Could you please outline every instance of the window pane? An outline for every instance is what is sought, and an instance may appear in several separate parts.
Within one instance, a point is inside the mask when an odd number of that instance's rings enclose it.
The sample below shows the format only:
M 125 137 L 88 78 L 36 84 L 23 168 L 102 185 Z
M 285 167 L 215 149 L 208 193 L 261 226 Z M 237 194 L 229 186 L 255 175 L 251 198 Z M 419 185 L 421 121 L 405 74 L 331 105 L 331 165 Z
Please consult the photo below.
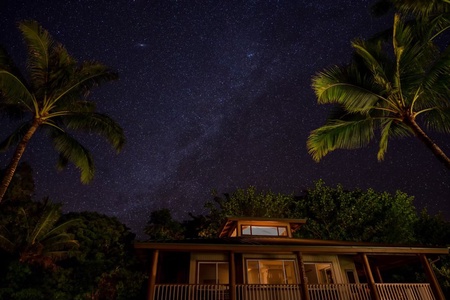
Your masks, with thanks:
M 269 284 L 284 284 L 285 282 L 283 266 L 283 261 L 271 260 L 273 261 L 261 261 L 261 264 L 260 269 L 261 273 L 262 283 Z
M 229 271 L 228 264 L 226 263 L 218 263 L 218 284 L 229 284 Z
M 309 263 L 305 264 L 305 269 L 306 275 L 308 279 L 308 283 L 313 284 L 321 284 L 334 283 L 334 280 L 331 268 L 331 263 Z
M 199 263 L 199 268 L 198 283 L 201 284 L 216 284 L 216 264 L 214 263 Z
M 347 270 L 345 271 L 347 276 L 348 282 L 349 283 L 356 283 L 356 280 L 355 275 L 353 270 Z
M 278 234 L 277 227 L 261 226 L 252 226 L 252 235 L 256 235 L 273 236 L 278 236 Z
M 296 279 L 295 266 L 294 261 L 285 261 L 284 264 L 286 280 L 287 285 L 288 284 L 296 284 L 298 283 Z
M 316 264 L 304 264 L 306 276 L 309 284 L 319 284 L 317 272 L 315 265 Z
M 278 235 L 281 236 L 285 236 L 289 235 L 287 233 L 287 228 L 285 227 L 278 227 Z
M 247 260 L 247 276 L 248 284 L 296 284 L 297 282 L 295 270 L 295 262 L 292 260 L 276 260 Z
M 249 235 L 251 234 L 250 227 L 250 226 L 243 225 L 241 228 L 242 234 L 243 235 Z
M 248 284 L 258 284 L 260 283 L 259 278 L 259 265 L 258 261 L 250 260 L 248 260 L 247 263 L 247 274 Z

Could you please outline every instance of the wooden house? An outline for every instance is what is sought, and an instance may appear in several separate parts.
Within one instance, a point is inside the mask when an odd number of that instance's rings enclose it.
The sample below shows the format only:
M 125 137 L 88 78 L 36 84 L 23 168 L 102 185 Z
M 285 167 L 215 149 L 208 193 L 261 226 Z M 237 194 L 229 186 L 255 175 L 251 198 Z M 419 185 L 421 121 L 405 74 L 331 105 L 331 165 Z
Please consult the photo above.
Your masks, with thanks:
M 282 300 L 317 300 L 321 299 L 338 300 L 445 300 L 429 261 L 441 255 L 448 255 L 450 249 L 429 247 L 388 245 L 323 240 L 303 239 L 293 237 L 293 233 L 305 223 L 305 219 L 279 219 L 229 218 L 223 226 L 218 238 L 157 242 L 144 242 L 136 243 L 135 247 L 140 256 L 146 259 L 149 272 L 148 293 L 149 300 Z M 417 283 L 389 283 L 384 279 L 392 277 L 397 267 L 411 264 L 421 266 L 427 282 Z

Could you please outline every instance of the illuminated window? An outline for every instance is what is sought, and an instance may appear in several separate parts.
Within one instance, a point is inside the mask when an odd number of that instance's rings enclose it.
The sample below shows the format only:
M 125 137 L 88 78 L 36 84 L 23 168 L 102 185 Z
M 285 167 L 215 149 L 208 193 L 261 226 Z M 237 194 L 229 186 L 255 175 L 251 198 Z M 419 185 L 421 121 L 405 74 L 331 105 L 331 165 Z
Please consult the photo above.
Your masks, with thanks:
M 295 270 L 295 265 L 294 260 L 258 260 L 248 259 L 247 262 L 247 280 L 248 284 L 296 284 L 297 280 Z
M 197 284 L 229 284 L 229 278 L 228 263 L 224 262 L 198 262 L 198 271 Z
M 305 271 L 308 281 L 308 283 L 313 284 L 330 284 L 334 283 L 334 279 L 332 271 L 332 264 L 330 263 L 304 263 Z
M 242 235 L 246 235 L 265 236 L 288 236 L 287 231 L 287 227 L 285 226 L 272 226 L 252 225 L 242 225 L 241 228 Z

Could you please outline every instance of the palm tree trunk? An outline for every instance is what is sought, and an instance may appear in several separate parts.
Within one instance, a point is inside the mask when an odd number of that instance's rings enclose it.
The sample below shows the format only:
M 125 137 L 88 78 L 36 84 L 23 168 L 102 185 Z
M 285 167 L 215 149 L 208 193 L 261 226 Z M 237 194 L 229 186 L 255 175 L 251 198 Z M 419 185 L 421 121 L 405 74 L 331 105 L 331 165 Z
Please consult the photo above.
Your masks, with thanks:
M 450 168 L 450 159 L 434 141 L 422 130 L 413 117 L 407 117 L 409 118 L 405 118 L 405 123 L 410 126 L 410 127 L 418 138 L 428 147 L 437 158 L 440 162 L 442 162 L 449 170 Z
M 21 141 L 17 146 L 13 156 L 10 163 L 5 171 L 5 173 L 0 185 L 0 202 L 2 201 L 16 170 L 22 156 L 27 146 L 29 141 L 36 131 L 40 124 L 39 119 L 34 119 L 30 127 L 27 132 L 24 136 Z

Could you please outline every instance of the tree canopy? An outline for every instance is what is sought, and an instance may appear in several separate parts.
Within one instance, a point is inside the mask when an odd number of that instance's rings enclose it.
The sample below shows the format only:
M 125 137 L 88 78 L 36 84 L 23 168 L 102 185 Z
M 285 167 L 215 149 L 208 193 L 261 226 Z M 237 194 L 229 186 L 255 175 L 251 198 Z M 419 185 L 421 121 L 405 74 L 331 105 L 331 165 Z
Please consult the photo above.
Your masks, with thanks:
M 410 243 L 415 241 L 414 226 L 418 219 L 416 210 L 412 203 L 414 198 L 400 191 L 393 194 L 385 192 L 376 192 L 370 188 L 366 191 L 360 190 L 347 190 L 341 185 L 334 187 L 326 186 L 322 180 L 316 182 L 314 188 L 307 190 L 305 195 L 298 197 L 295 201 L 295 215 L 307 217 L 307 222 L 301 229 L 299 233 L 302 237 L 337 240 L 391 243 Z
M 144 272 L 134 256 L 133 247 L 134 236 L 125 225 L 114 218 L 96 213 L 85 212 L 61 214 L 60 206 L 47 202 L 22 201 L 18 204 L 12 201 L 6 201 L 1 212 L 0 229 L 5 229 L 0 234 L 0 254 L 2 258 L 0 262 L 0 299 L 24 300 L 65 299 L 121 300 L 142 299 L 146 293 L 143 285 L 145 278 Z M 16 211 L 26 211 L 27 223 L 23 219 L 24 215 Z M 4 236 L 8 238 L 5 243 Z M 69 245 L 77 247 L 65 247 Z

